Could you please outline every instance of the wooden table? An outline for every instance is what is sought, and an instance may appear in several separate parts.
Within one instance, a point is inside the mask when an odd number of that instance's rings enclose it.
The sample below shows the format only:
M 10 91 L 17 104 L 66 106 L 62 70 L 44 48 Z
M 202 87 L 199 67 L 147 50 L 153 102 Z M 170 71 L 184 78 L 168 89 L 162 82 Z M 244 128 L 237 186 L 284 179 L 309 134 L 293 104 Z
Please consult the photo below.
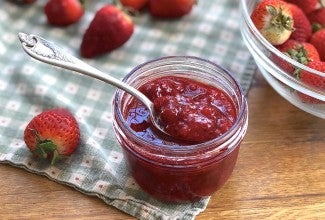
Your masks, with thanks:
M 213 195 L 207 209 L 199 215 L 197 219 L 296 219 L 325 219 L 325 121 L 305 113 L 288 103 L 266 84 L 265 80 L 258 74 L 255 78 L 248 96 L 250 113 L 249 122 L 249 128 L 241 149 L 237 164 L 232 176 L 223 188 Z M 112 220 L 119 219 L 134 219 L 123 212 L 107 205 L 100 199 L 85 195 L 69 187 L 58 184 L 45 178 L 8 165 L 0 165 L 0 219 L 108 219 Z

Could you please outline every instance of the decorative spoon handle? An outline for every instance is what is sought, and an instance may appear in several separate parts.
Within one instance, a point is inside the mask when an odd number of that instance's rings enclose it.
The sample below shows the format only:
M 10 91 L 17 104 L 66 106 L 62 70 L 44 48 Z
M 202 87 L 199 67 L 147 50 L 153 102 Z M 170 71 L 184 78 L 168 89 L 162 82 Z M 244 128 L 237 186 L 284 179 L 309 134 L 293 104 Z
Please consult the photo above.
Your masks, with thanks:
M 89 65 L 77 58 L 71 55 L 66 53 L 60 48 L 54 44 L 38 36 L 31 34 L 19 33 L 18 35 L 18 36 L 26 53 L 32 57 L 40 61 L 53 65 L 81 73 L 115 86 L 125 91 L 138 98 L 149 110 L 153 110 L 153 103 L 143 94 L 133 87 L 109 75 L 104 73 Z M 154 112 L 151 113 L 154 114 Z

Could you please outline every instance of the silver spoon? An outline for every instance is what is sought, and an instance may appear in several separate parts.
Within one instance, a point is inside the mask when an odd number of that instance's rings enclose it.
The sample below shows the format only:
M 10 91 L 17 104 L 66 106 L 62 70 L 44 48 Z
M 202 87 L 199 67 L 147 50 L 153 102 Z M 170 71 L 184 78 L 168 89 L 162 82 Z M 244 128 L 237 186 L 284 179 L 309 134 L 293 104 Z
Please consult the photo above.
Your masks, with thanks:
M 148 109 L 150 113 L 150 120 L 154 127 L 156 128 L 161 132 L 168 135 L 159 125 L 157 116 L 154 109 L 154 105 L 145 95 L 135 88 L 109 75 L 104 73 L 97 69 L 89 65 L 77 58 L 65 52 L 60 48 L 52 43 L 38 36 L 31 34 L 27 34 L 20 32 L 18 36 L 23 48 L 27 54 L 36 59 L 43 62 L 63 68 L 78 72 L 85 75 L 92 77 L 117 87 L 125 91 L 134 96 L 145 105 Z

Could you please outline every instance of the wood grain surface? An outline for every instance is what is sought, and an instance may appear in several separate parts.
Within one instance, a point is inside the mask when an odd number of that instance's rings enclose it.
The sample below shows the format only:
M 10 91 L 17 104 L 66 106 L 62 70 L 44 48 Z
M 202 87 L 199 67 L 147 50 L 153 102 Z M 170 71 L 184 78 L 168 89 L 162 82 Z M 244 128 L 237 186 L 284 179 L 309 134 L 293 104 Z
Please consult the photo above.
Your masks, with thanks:
M 242 144 L 237 164 L 232 176 L 223 188 L 213 195 L 207 209 L 196 218 L 200 220 L 213 219 L 325 219 L 325 120 L 320 119 L 303 112 L 290 104 L 281 97 L 257 74 L 248 96 L 249 110 L 249 126 L 247 134 Z M 67 186 L 63 186 L 48 179 L 11 166 L 1 164 L 0 169 L 0 219 L 105 219 L 116 220 L 121 219 L 125 220 L 134 218 L 106 204 L 98 198 L 85 195 Z

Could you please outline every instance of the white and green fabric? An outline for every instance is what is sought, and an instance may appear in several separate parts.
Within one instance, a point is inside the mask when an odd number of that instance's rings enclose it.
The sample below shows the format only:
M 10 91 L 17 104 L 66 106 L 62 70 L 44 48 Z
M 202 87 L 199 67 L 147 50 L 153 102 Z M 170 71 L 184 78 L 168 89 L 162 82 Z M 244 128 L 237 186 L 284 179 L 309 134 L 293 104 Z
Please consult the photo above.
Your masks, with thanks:
M 146 219 L 192 219 L 206 208 L 209 198 L 194 203 L 182 204 L 170 204 L 157 201 L 142 191 L 132 178 L 126 166 L 120 147 L 115 138 L 112 127 L 111 102 L 115 88 L 91 78 L 45 64 L 32 59 L 23 51 L 17 36 L 18 31 L 38 35 L 59 45 L 65 50 L 78 57 L 82 35 L 93 17 L 95 12 L 109 1 L 87 1 L 87 11 L 79 23 L 63 28 L 49 26 L 43 13 L 45 1 L 39 0 L 35 4 L 24 6 L 15 4 L 10 1 L 0 1 L 0 16 L 0 162 L 23 168 L 38 175 L 43 175 L 56 182 L 68 185 L 86 194 L 97 196 L 107 203 L 137 218 Z M 240 14 L 238 0 L 229 0 L 207 1 L 203 0 L 198 2 L 191 14 L 180 19 L 170 21 L 166 20 L 153 19 L 145 12 L 134 18 L 135 32 L 129 41 L 118 49 L 106 55 L 85 61 L 103 71 L 109 73 L 117 78 L 122 78 L 133 68 L 146 61 L 164 56 L 175 55 L 190 55 L 208 59 L 222 65 L 232 72 L 247 93 L 255 67 L 249 53 L 242 40 L 239 29 Z M 46 161 L 36 161 L 23 142 L 23 130 L 32 117 L 44 110 L 58 107 L 68 108 L 77 117 L 81 130 L 81 143 L 78 149 L 70 158 L 52 166 Z

